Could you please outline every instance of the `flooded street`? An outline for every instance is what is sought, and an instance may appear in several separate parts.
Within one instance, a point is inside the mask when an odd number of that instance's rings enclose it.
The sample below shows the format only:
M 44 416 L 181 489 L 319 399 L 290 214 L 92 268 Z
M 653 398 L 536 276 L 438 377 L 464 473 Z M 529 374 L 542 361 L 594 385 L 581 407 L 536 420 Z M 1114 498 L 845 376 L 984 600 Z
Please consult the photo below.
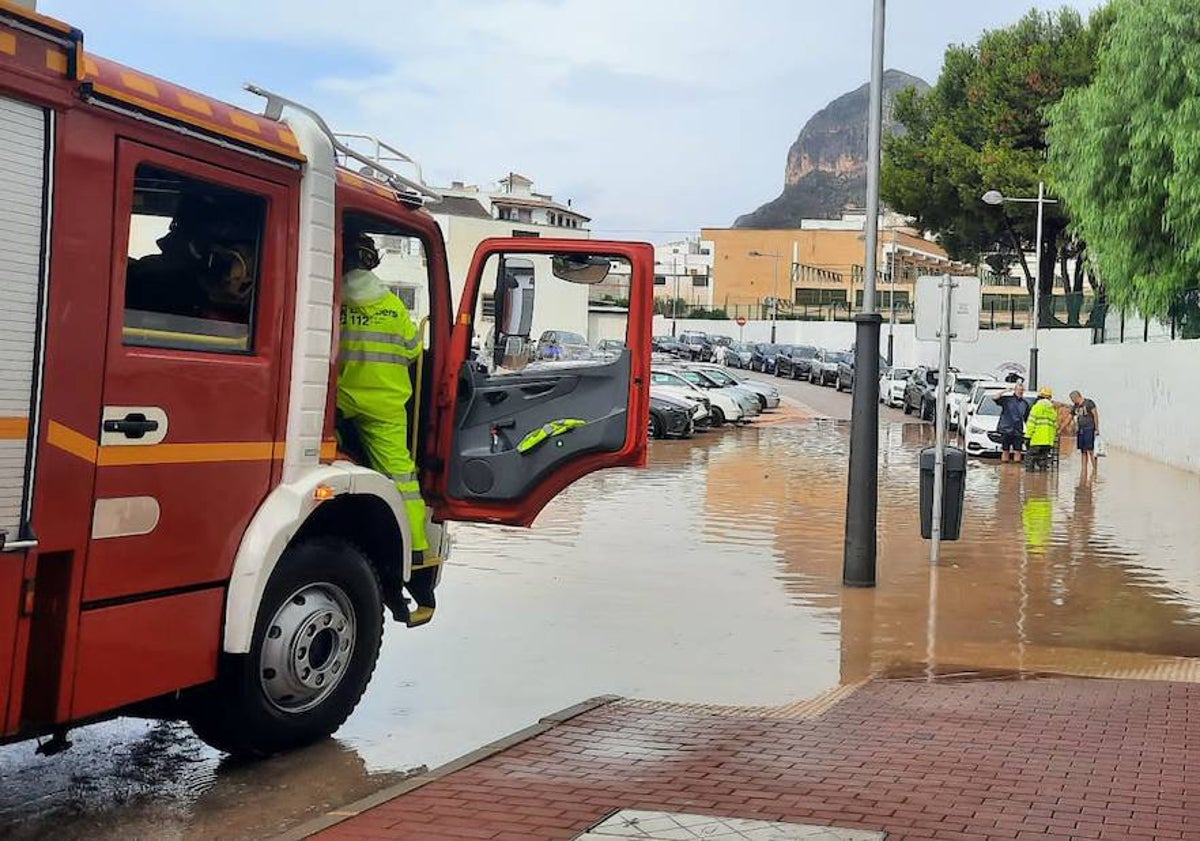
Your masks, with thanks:
M 599 473 L 576 484 L 547 508 L 532 531 L 461 526 L 439 596 L 439 618 L 427 628 L 409 632 L 391 626 L 367 697 L 334 741 L 267 763 L 239 768 L 198 743 L 184 726 L 123 720 L 73 732 L 74 749 L 51 760 L 35 757 L 30 743 L 0 748 L 0 835 L 16 838 L 259 837 L 383 787 L 418 765 L 434 766 L 585 697 L 609 693 L 648 699 L 743 705 L 783 705 L 871 675 L 919 677 L 928 673 L 1098 674 L 1185 679 L 1200 648 L 1200 519 L 1194 515 L 1200 477 L 1120 453 L 1101 460 L 1098 478 L 1081 482 L 1078 457 L 1068 451 L 1058 473 L 1034 474 L 993 462 L 971 463 L 962 541 L 944 545 L 942 566 L 932 570 L 918 528 L 916 452 L 933 438 L 927 425 L 886 423 L 881 428 L 879 587 L 844 591 L 840 582 L 848 423 L 819 420 L 703 434 L 691 441 L 654 443 L 649 470 Z

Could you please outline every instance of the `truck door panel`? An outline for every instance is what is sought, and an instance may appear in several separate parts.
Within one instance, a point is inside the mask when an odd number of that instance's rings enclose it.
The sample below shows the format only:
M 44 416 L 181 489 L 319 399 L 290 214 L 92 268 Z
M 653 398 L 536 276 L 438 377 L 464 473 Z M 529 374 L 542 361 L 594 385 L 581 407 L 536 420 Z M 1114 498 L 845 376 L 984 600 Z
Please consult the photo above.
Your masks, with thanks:
M 451 493 L 458 498 L 482 500 L 519 500 L 554 470 L 582 454 L 619 452 L 624 447 L 628 433 L 627 399 L 630 385 L 630 354 L 627 350 L 616 360 L 601 364 L 576 366 L 566 370 L 538 369 L 516 374 L 488 377 L 465 365 L 462 374 L 464 405 L 456 433 L 456 457 L 450 461 Z M 533 432 L 557 420 L 584 420 L 586 424 L 548 436 L 527 450 L 518 450 L 518 444 Z
M 426 485 L 436 518 L 529 525 L 544 505 L 571 482 L 599 468 L 643 465 L 646 452 L 650 323 L 652 316 L 653 251 L 647 244 L 533 239 L 487 240 L 479 246 L 465 285 L 449 353 L 439 371 L 439 421 L 433 458 L 443 466 Z M 628 312 L 608 307 L 606 334 L 588 337 L 590 285 L 608 283 L 608 292 L 629 301 Z M 588 348 L 603 339 L 618 339 L 626 344 L 621 353 L 601 353 Z

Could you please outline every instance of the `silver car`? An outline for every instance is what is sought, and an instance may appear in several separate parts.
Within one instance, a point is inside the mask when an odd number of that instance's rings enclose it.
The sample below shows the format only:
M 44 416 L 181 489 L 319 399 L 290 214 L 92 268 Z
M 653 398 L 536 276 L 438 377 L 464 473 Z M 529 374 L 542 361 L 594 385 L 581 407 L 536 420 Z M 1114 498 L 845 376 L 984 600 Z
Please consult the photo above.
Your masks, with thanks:
M 762 410 L 761 404 L 756 393 L 738 385 L 725 385 L 714 376 L 693 365 L 691 366 L 681 366 L 678 370 L 680 376 L 690 383 L 706 390 L 716 390 L 726 394 L 736 401 L 741 408 L 743 413 L 742 421 L 746 421 L 761 414 Z
M 768 383 L 750 379 L 740 372 L 730 370 L 714 364 L 695 364 L 690 366 L 702 371 L 717 382 L 724 386 L 740 387 L 754 393 L 757 397 L 762 411 L 778 408 L 781 401 L 781 394 L 777 387 Z

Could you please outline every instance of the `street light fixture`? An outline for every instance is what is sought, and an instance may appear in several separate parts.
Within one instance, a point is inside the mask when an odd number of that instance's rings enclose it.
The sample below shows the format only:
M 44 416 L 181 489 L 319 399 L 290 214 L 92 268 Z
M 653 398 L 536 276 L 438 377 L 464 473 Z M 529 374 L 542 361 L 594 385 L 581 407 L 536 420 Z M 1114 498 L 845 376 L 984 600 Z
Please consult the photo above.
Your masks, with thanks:
M 980 197 L 983 202 L 991 206 L 1000 206 L 1006 203 L 1034 203 L 1038 204 L 1035 243 L 1036 275 L 1033 293 L 1033 299 L 1029 372 L 1029 385 L 1035 390 L 1038 386 L 1038 330 L 1040 322 L 1041 275 L 1044 205 L 1058 202 L 1045 197 L 1045 186 L 1043 181 L 1039 181 L 1037 197 L 1009 197 L 997 190 L 989 190 Z
M 771 328 L 771 336 L 770 340 L 773 345 L 776 341 L 776 325 L 778 310 L 778 268 L 781 255 L 777 252 L 768 253 L 755 250 L 748 252 L 748 256 L 756 258 L 773 258 L 774 262 L 773 294 L 772 301 Z

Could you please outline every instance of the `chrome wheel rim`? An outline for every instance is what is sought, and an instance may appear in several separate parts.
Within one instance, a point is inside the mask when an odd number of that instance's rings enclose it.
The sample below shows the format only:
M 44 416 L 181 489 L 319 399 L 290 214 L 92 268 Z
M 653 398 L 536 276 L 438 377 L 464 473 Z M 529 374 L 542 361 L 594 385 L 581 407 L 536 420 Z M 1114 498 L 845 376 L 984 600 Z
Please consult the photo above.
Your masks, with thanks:
M 260 680 L 265 696 L 274 707 L 286 713 L 301 713 L 317 707 L 334 691 L 344 677 L 354 651 L 356 625 L 354 608 L 344 591 L 332 583 L 322 582 L 305 585 L 283 602 L 268 625 L 260 656 Z

